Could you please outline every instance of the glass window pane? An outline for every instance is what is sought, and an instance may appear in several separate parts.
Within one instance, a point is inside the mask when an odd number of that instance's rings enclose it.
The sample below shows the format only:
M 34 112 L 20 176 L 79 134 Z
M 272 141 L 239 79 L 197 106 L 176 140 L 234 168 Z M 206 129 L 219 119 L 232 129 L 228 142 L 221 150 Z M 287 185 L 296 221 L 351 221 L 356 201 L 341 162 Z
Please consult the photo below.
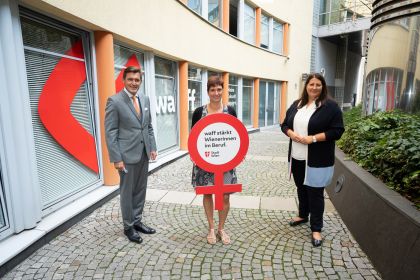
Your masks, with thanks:
M 265 122 L 266 104 L 266 82 L 260 81 L 259 103 L 259 127 L 263 127 L 265 126 Z
M 139 66 L 142 71 L 144 70 L 144 55 L 141 53 L 131 49 L 115 44 L 114 45 L 114 77 L 115 81 L 116 93 L 120 92 L 123 88 L 122 76 L 124 69 L 130 66 Z M 140 86 L 139 93 L 148 95 L 145 91 L 145 76 L 143 75 L 143 81 Z
M 188 69 L 188 79 L 191 80 L 202 81 L 202 70 L 200 68 L 190 67 Z
M 321 0 L 320 3 L 320 12 L 324 12 L 323 13 L 331 11 L 330 10 L 330 1 L 332 0 Z
M 244 40 L 249 43 L 254 44 L 255 44 L 255 10 L 251 7 L 245 3 L 244 8 Z
M 21 17 L 25 60 L 34 137 L 36 158 L 41 192 L 42 207 L 45 209 L 62 200 L 90 186 L 99 180 L 96 145 L 94 134 L 93 111 L 90 99 L 91 93 L 88 80 L 91 66 L 85 62 L 82 33 L 71 33 L 58 27 L 53 27 L 25 17 Z M 72 131 L 73 135 L 71 144 L 63 136 L 64 132 L 50 120 L 59 118 L 63 122 L 61 127 Z M 52 91 L 54 98 L 50 99 Z M 73 146 L 76 142 L 78 147 Z M 62 54 L 66 54 L 65 58 Z
M 261 15 L 261 47 L 268 49 L 269 41 L 269 19 L 267 16 L 263 15 Z
M 155 83 L 156 105 L 156 118 L 157 126 L 156 131 L 157 139 L 156 139 L 158 151 L 161 152 L 177 146 L 178 144 L 178 130 L 177 103 L 176 66 L 174 62 L 162 58 L 156 57 L 154 58 L 155 70 Z
M 274 84 L 273 82 L 269 82 L 268 84 L 267 99 L 268 97 L 267 106 L 267 125 L 273 125 L 274 123 L 274 113 L 275 103 L 274 99 L 275 95 L 274 88 Z
M 202 83 L 201 72 L 202 72 L 200 68 L 189 67 L 188 72 L 188 106 L 189 126 L 189 130 L 191 126 L 192 115 L 194 111 L 196 108 L 201 106 L 202 102 L 201 98 L 202 94 L 201 92 L 202 90 Z
M 237 111 L 237 107 L 238 89 L 238 77 L 231 75 L 229 75 L 229 86 L 228 90 L 229 98 L 228 104 L 231 106 Z
M 208 0 L 208 21 L 216 26 L 220 27 L 220 9 L 219 0 Z
M 253 101 L 253 81 L 249 79 L 243 79 L 242 98 L 242 121 L 245 126 L 247 126 L 252 125 L 252 121 Z
M 47 51 L 53 52 L 59 54 L 66 54 L 71 48 L 80 38 L 77 34 L 73 34 L 67 31 L 57 29 L 25 17 L 21 17 L 21 24 L 23 40 L 25 46 L 40 49 Z
M 243 82 L 243 86 L 252 87 L 253 87 L 253 80 L 249 79 L 245 79 L 244 77 Z
M 201 4 L 202 6 L 201 0 L 188 0 L 188 3 L 187 4 L 190 9 L 201 15 Z
M 283 53 L 283 24 L 280 23 L 276 21 L 274 21 L 273 24 L 273 51 L 279 53 Z

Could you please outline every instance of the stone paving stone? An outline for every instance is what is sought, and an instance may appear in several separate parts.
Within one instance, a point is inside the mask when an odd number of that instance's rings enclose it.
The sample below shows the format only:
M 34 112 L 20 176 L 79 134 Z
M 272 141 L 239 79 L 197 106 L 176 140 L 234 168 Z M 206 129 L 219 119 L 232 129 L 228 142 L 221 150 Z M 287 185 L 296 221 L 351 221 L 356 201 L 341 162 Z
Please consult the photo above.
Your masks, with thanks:
M 291 228 L 287 223 L 296 213 L 296 208 L 278 209 L 265 209 L 268 202 L 291 201 L 296 199 L 296 189 L 292 181 L 288 181 L 287 164 L 284 160 L 287 155 L 287 138 L 277 129 L 250 134 L 251 143 L 248 156 L 237 169 L 239 180 L 243 185 L 243 192 L 231 196 L 246 199 L 250 196 L 259 198 L 257 209 L 231 208 L 226 225 L 226 231 L 231 235 L 232 243 L 225 246 L 219 241 L 214 245 L 206 244 L 207 224 L 200 197 L 195 197 L 190 178 L 192 164 L 188 155 L 158 170 L 149 177 L 149 186 L 154 191 L 148 192 L 143 220 L 158 231 L 153 235 L 142 235 L 144 242 L 140 245 L 128 241 L 123 233 L 118 197 L 113 199 L 37 251 L 7 274 L 3 279 L 226 279 L 381 279 L 334 209 L 327 210 L 324 216 L 323 245 L 319 248 L 312 247 L 310 240 L 311 231 L 308 224 Z M 192 204 L 171 203 L 162 201 L 170 192 L 190 195 L 187 200 Z M 219 217 L 215 214 L 216 224 Z
M 281 197 L 262 197 L 261 200 L 261 209 L 274 210 L 295 211 L 299 210 L 297 205 L 296 200 L 294 197 L 285 198 Z

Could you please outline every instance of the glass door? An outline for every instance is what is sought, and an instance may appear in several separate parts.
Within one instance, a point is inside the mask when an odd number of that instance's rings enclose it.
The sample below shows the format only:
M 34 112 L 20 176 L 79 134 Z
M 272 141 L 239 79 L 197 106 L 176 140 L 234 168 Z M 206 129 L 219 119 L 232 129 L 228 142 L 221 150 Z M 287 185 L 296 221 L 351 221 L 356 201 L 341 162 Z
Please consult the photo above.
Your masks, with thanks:
M 269 126 L 274 125 L 274 119 L 275 103 L 274 84 L 273 82 L 268 82 L 267 93 L 267 118 L 266 125 Z
M 274 82 L 260 81 L 259 105 L 259 127 L 272 126 L 276 124 L 278 119 L 279 103 L 279 95 L 276 88 L 279 86 Z
M 266 82 L 264 82 L 260 81 L 259 103 L 259 117 L 258 121 L 259 123 L 259 127 L 263 127 L 266 126 Z

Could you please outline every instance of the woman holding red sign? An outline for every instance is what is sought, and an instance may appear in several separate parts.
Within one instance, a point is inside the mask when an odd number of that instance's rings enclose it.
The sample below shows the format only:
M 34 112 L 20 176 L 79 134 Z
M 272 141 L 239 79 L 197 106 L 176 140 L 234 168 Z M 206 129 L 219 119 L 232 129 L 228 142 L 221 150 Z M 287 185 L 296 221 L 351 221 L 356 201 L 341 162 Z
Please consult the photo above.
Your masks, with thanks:
M 323 75 L 317 74 L 310 74 L 306 81 L 301 98 L 295 101 L 286 112 L 286 116 L 281 126 L 282 130 L 290 139 L 288 156 L 290 165 L 289 168 L 293 176 L 297 189 L 299 204 L 299 215 L 295 217 L 289 222 L 290 226 L 295 226 L 307 222 L 310 214 L 310 226 L 312 233 L 312 243 L 316 248 L 322 244 L 321 230 L 323 226 L 324 198 L 324 188 L 331 183 L 334 170 L 335 148 L 335 141 L 339 139 L 344 132 L 344 128 L 341 109 L 338 107 L 337 103 L 328 97 L 326 82 Z
M 231 115 L 237 117 L 235 110 L 229 106 L 224 106 L 222 102 L 223 80 L 218 76 L 212 76 L 208 78 L 207 87 L 207 91 L 209 98 L 209 103 L 201 107 L 199 107 L 193 112 L 191 128 L 202 118 L 208 115 L 219 113 L 226 113 Z M 230 236 L 224 231 L 224 226 L 230 207 L 229 194 L 224 194 L 223 206 L 223 210 L 219 210 L 219 223 L 217 232 L 215 233 L 213 199 L 211 194 L 204 194 L 203 200 L 203 204 L 209 226 L 209 231 L 207 237 L 207 242 L 214 245 L 217 241 L 217 236 L 219 236 L 223 244 L 230 244 Z M 194 164 L 192 175 L 192 184 L 194 187 L 199 186 L 209 186 L 214 184 L 214 174 L 206 171 Z M 224 184 L 237 184 L 237 178 L 235 169 L 234 169 L 224 173 Z

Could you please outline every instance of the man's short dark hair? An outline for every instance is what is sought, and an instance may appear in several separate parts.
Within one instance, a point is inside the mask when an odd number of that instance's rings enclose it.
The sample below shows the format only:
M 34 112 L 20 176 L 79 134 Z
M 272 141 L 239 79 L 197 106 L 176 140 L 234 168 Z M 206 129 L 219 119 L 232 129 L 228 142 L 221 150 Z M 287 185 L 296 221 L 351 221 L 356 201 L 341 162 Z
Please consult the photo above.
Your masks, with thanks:
M 129 66 L 125 69 L 124 70 L 123 75 L 123 79 L 125 79 L 128 72 L 129 73 L 140 73 L 140 80 L 142 80 L 142 74 L 140 68 L 133 66 Z

